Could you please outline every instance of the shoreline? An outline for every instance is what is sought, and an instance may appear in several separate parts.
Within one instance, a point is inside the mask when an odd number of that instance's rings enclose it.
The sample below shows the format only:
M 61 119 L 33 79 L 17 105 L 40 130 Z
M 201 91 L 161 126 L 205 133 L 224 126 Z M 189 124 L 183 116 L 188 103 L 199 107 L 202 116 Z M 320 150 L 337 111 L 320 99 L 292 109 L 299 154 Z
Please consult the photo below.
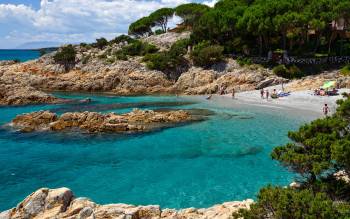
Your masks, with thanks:
M 339 95 L 335 96 L 314 96 L 312 90 L 307 90 L 291 92 L 291 95 L 286 97 L 281 97 L 277 99 L 261 99 L 260 91 L 256 90 L 236 93 L 234 100 L 231 94 L 221 95 L 223 96 L 217 95 L 214 96 L 213 102 L 222 103 L 226 105 L 230 105 L 228 101 L 233 102 L 230 104 L 245 104 L 260 107 L 264 107 L 274 109 L 281 109 L 289 111 L 293 111 L 297 110 L 298 112 L 305 113 L 319 117 L 324 116 L 322 111 L 324 104 L 328 104 L 331 114 L 335 113 L 337 105 L 336 100 L 343 99 L 342 92 L 350 92 L 350 89 L 339 89 Z M 275 87 L 270 87 L 269 90 L 271 90 Z

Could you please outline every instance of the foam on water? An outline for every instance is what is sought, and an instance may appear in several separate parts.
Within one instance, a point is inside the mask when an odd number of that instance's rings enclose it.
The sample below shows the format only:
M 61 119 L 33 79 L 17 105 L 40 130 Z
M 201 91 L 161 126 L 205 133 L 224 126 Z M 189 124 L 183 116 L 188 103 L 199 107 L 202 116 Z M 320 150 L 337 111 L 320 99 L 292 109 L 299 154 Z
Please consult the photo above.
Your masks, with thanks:
M 26 196 L 40 187 L 69 187 L 74 191 L 76 196 L 86 196 L 99 203 L 158 204 L 162 207 L 178 208 L 193 207 L 207 207 L 221 202 L 254 198 L 261 187 L 268 184 L 285 185 L 291 182 L 293 175 L 276 162 L 271 160 L 269 155 L 273 147 L 288 142 L 286 135 L 288 130 L 295 129 L 304 122 L 310 119 L 291 114 L 287 115 L 280 109 L 270 109 L 248 106 L 222 107 L 203 100 L 195 104 L 166 106 L 174 108 L 191 108 L 210 109 L 216 113 L 206 121 L 144 134 L 130 135 L 97 134 L 91 135 L 74 132 L 50 133 L 20 133 L 4 129 L 0 130 L 0 211 L 14 206 Z M 101 109 L 101 104 L 148 102 L 192 102 L 188 98 L 165 97 L 113 97 L 85 94 L 58 94 L 63 97 L 80 98 L 91 97 L 97 109 Z M 41 109 L 48 109 L 77 107 L 73 104 L 69 105 L 6 107 L 0 108 L 0 123 L 4 124 L 20 113 L 35 111 Z M 131 108 L 121 108 L 106 111 L 126 112 Z M 151 108 L 158 108 L 151 103 Z

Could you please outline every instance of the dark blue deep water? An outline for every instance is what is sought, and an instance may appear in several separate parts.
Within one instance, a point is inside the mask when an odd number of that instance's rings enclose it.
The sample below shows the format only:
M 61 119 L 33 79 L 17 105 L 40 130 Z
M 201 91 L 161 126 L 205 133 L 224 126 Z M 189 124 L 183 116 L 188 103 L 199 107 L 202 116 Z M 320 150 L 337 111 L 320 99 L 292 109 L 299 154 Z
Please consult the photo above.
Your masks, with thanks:
M 1 50 L 0 48 L 0 61 L 7 60 L 18 60 L 22 62 L 24 62 L 30 60 L 36 59 L 40 57 L 40 52 L 37 50 Z
M 30 193 L 41 187 L 55 188 L 60 187 L 70 187 L 77 196 L 86 196 L 99 203 L 158 204 L 162 207 L 178 208 L 191 207 L 206 207 L 227 201 L 254 198 L 261 187 L 268 184 L 279 185 L 288 185 L 294 176 L 276 162 L 271 160 L 269 155 L 273 147 L 288 142 L 287 133 L 310 119 L 279 109 L 257 107 L 234 104 L 230 107 L 198 99 L 192 104 L 180 106 L 165 106 L 170 102 L 192 102 L 192 99 L 172 97 L 113 97 L 83 94 L 59 94 L 60 96 L 72 98 L 82 98 L 91 97 L 94 101 L 88 105 L 67 104 L 63 105 L 11 107 L 0 107 L 0 124 L 5 124 L 18 114 L 43 109 L 51 109 L 58 113 L 80 110 L 126 112 L 132 110 L 130 105 L 123 109 L 124 103 L 159 102 L 168 102 L 160 106 L 168 108 L 192 108 L 209 109 L 216 112 L 205 121 L 145 134 L 131 135 L 99 134 L 90 135 L 73 131 L 58 133 L 47 132 L 21 133 L 7 129 L 0 129 L 0 211 L 14 206 Z M 144 108 L 157 108 L 156 104 L 143 104 Z

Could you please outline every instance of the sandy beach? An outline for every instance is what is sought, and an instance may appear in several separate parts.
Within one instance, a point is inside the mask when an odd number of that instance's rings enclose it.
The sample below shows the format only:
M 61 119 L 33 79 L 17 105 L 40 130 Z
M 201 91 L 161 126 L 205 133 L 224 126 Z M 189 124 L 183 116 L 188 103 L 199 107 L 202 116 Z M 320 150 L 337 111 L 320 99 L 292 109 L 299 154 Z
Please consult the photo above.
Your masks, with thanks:
M 291 95 L 285 97 L 281 97 L 277 99 L 271 99 L 273 98 L 266 99 L 262 99 L 260 95 L 260 91 L 258 90 L 236 93 L 234 101 L 238 103 L 253 105 L 264 107 L 281 108 L 287 108 L 291 110 L 296 109 L 294 110 L 308 111 L 313 114 L 319 114 L 319 116 L 323 115 L 322 111 L 324 104 L 328 104 L 328 105 L 332 114 L 335 112 L 337 106 L 336 101 L 343 98 L 341 94 L 344 92 L 350 92 L 350 89 L 339 89 L 339 96 L 317 96 L 313 95 L 313 91 L 309 90 L 291 92 Z M 212 99 L 216 99 L 216 101 L 221 101 L 220 99 L 224 98 L 224 101 L 227 101 L 228 99 L 232 100 L 232 94 L 227 94 L 222 96 L 216 96 Z M 273 89 L 277 89 L 280 87 L 269 87 L 264 89 L 268 89 L 271 93 Z

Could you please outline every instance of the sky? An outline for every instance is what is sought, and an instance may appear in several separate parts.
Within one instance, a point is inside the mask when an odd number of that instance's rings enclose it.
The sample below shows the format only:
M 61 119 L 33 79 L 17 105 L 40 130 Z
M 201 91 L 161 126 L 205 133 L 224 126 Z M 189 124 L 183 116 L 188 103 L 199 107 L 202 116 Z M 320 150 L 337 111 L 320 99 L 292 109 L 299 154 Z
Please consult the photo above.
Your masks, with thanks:
M 0 0 L 0 49 L 5 49 L 18 48 L 28 43 L 38 44 L 52 42 L 61 44 L 68 43 L 91 42 L 100 37 L 111 39 L 119 35 L 127 32 L 129 24 L 139 18 L 147 15 L 157 9 L 164 7 L 174 7 L 180 4 L 192 2 L 197 2 L 206 4 L 213 6 L 217 0 Z M 172 23 L 179 22 L 176 18 Z

